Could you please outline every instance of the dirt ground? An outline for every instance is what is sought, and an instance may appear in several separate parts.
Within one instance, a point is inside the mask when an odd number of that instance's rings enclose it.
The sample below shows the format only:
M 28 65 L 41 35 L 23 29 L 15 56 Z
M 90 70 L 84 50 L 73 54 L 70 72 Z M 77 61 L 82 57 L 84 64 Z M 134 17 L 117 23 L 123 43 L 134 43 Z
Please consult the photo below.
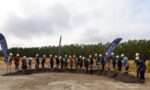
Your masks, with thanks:
M 0 70 L 0 90 L 150 90 L 150 82 L 148 79 L 144 84 L 126 83 L 121 82 L 104 76 L 80 74 L 72 73 L 60 73 L 54 72 L 42 73 L 26 75 L 3 76 L 3 75 L 5 72 L 4 70 Z
M 36 73 L 28 75 L 4 76 L 2 75 L 6 73 L 4 64 L 0 64 L 0 90 L 150 90 L 150 79 L 146 80 L 146 83 L 142 84 L 132 83 L 126 83 L 109 78 L 108 77 L 95 75 L 74 73 L 60 73 L 54 72 L 40 73 L 36 74 Z

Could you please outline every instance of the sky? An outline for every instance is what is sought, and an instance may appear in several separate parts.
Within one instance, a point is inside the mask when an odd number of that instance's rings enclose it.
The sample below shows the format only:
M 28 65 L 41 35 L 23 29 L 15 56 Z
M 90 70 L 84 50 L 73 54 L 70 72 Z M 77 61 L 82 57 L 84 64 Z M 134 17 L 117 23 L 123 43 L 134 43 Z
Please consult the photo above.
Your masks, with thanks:
M 4 34 L 7 40 L 9 47 L 34 47 L 54 45 L 58 45 L 60 35 L 62 35 L 62 45 L 71 44 L 90 44 L 102 42 L 103 43 L 109 42 L 118 37 L 122 37 L 124 41 L 136 39 L 150 39 L 150 0 L 0 0 L 0 32 Z

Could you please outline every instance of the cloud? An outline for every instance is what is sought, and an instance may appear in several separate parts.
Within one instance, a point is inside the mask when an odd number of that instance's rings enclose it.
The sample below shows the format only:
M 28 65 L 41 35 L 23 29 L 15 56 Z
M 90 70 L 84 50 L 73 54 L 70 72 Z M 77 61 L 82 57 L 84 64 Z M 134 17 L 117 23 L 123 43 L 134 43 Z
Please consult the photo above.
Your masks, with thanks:
M 146 0 L 62 0 L 31 0 L 29 1 L 23 0 L 24 1 L 16 0 L 16 4 L 9 7 L 8 6 L 10 15 L 7 12 L 7 17 L 6 21 L 0 23 L 0 24 L 3 23 L 3 32 L 8 35 L 8 37 L 9 41 L 13 40 L 14 38 L 19 42 L 27 40 L 33 41 L 29 44 L 32 45 L 32 42 L 38 41 L 36 43 L 36 45 L 43 45 L 45 43 L 44 45 L 55 44 L 57 43 L 55 38 L 58 38 L 59 35 L 63 35 L 63 38 L 64 44 L 77 43 L 92 43 L 112 41 L 114 38 L 119 37 L 123 37 L 125 41 L 131 39 L 150 39 L 149 32 L 150 34 L 149 28 L 150 30 L 150 8 L 149 3 L 150 1 Z M 27 43 L 25 43 L 25 47 L 26 46 L 30 45 Z M 38 42 L 39 37 L 45 39 L 40 39 L 40 42 L 39 40 Z M 11 10 L 12 7 L 16 7 L 14 8 Z M 50 41 L 51 42 L 46 42 L 46 41 Z M 10 42 L 11 43 L 16 43 L 14 42 Z M 13 39 L 11 39 L 10 35 Z M 6 15 L 5 13 L 4 16 Z
M 53 8 L 48 8 L 46 12 L 39 12 L 35 15 L 32 15 L 27 17 L 23 17 L 15 15 L 15 14 L 10 16 L 5 23 L 4 28 L 5 32 L 9 32 L 7 33 L 12 34 L 15 36 L 19 38 L 29 38 L 34 36 L 45 35 L 52 35 L 56 33 L 57 32 L 63 32 L 63 30 L 68 30 L 66 29 L 70 28 L 70 15 L 68 10 L 63 6 L 59 4 L 57 4 L 52 7 Z

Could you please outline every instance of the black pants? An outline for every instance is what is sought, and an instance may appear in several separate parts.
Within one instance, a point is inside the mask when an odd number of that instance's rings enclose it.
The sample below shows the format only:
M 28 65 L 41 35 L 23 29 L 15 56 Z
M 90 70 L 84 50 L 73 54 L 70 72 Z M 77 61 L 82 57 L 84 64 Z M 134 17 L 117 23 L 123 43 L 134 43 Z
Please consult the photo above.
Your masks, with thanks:
M 102 71 L 106 70 L 105 69 L 105 64 L 103 62 L 102 67 Z
M 140 71 L 140 78 L 141 80 L 145 80 L 145 71 Z
M 113 69 L 116 69 L 116 63 L 115 62 L 111 63 L 113 64 Z
M 122 71 L 122 65 L 118 65 L 118 71 Z
M 53 68 L 53 63 L 50 64 L 51 68 L 52 70 Z
M 43 62 L 42 64 L 42 69 L 46 68 L 45 67 L 45 64 Z
M 140 78 L 140 68 L 138 67 L 136 72 L 137 74 L 137 78 Z

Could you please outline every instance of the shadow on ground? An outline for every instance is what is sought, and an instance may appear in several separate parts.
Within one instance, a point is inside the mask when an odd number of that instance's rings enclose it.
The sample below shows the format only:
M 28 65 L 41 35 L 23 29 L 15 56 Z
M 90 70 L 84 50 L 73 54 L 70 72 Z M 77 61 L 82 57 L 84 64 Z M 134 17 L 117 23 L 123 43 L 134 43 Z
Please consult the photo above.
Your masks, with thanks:
M 58 69 L 60 70 L 56 69 L 53 70 L 49 69 L 41 69 L 37 70 L 31 69 L 33 70 L 26 70 L 25 72 L 21 71 L 14 72 L 1 75 L 4 76 L 12 76 L 25 75 L 29 75 L 37 73 L 49 73 L 47 72 L 51 73 L 49 72 L 62 73 L 67 73 L 82 74 L 87 74 L 96 75 L 103 76 L 113 79 L 117 81 L 119 81 L 127 83 L 143 83 L 145 82 L 132 75 L 125 73 L 121 73 L 113 71 L 106 71 L 98 70 L 94 70 L 91 72 L 92 71 L 86 72 L 84 72 L 80 70 L 62 70 Z

